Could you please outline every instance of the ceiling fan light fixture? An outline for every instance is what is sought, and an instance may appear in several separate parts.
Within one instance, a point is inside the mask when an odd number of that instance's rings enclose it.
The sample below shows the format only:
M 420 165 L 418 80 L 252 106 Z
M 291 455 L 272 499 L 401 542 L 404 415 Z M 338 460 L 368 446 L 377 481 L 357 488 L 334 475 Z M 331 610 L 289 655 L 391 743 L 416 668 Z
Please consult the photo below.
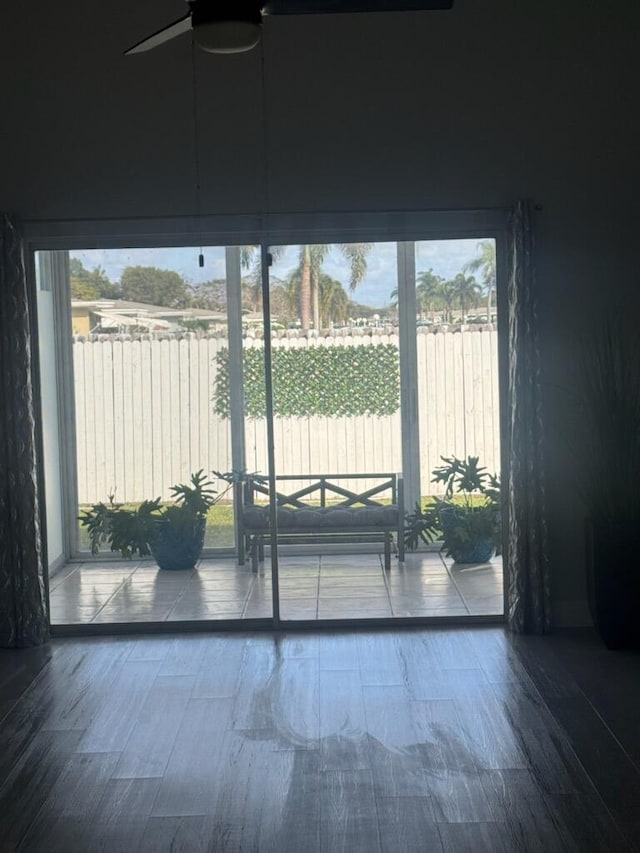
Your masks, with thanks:
M 198 46 L 206 52 L 224 54 L 242 53 L 253 49 L 259 42 L 261 34 L 261 27 L 259 23 L 245 20 L 217 20 L 208 22 L 200 23 L 193 28 L 194 38 Z

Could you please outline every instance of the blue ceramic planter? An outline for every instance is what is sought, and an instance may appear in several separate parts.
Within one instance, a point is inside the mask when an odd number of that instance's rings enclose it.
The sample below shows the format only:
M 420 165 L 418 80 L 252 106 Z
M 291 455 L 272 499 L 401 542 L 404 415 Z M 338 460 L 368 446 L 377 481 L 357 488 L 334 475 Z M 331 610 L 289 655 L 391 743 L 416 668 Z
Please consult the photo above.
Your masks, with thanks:
M 458 548 L 451 548 L 450 555 L 456 563 L 468 564 L 475 563 L 484 563 L 489 561 L 493 555 L 494 549 L 492 541 L 484 539 L 480 539 Z M 458 522 L 460 514 L 455 507 L 448 507 L 440 510 L 439 515 L 444 536 L 446 541 L 447 531 L 452 529 Z
M 471 563 L 486 563 L 491 559 L 494 550 L 492 544 L 484 540 L 480 540 L 467 548 L 458 550 L 453 549 L 451 555 L 456 563 L 470 564 Z
M 159 567 L 165 570 L 184 570 L 193 568 L 200 557 L 203 548 L 206 523 L 206 519 L 200 519 L 191 530 L 177 532 L 161 525 L 159 535 L 151 545 L 151 552 Z

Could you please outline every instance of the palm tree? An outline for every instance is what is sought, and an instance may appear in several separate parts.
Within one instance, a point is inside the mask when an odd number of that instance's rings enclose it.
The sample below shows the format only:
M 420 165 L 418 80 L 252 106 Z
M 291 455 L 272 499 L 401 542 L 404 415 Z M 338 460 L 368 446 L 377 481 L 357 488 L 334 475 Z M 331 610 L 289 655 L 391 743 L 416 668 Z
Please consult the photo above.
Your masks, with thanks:
M 326 321 L 329 325 L 335 322 L 341 323 L 345 321 L 349 315 L 350 300 L 342 284 L 325 273 L 320 272 L 317 280 L 316 291 L 318 298 L 318 328 Z M 300 303 L 301 271 L 298 267 L 290 273 L 283 284 L 283 297 L 288 313 L 296 317 Z
M 349 243 L 347 244 L 324 244 L 304 245 L 300 247 L 300 311 L 301 326 L 304 331 L 309 330 L 311 323 L 311 314 L 313 309 L 314 328 L 318 329 L 320 325 L 320 298 L 319 279 L 324 261 L 333 247 L 337 247 L 349 263 L 350 269 L 350 276 L 349 287 L 352 292 L 366 275 L 367 267 L 367 257 L 373 245 L 369 243 Z
M 433 322 L 434 308 L 438 300 L 442 295 L 442 287 L 443 279 L 439 276 L 433 273 L 431 267 L 429 270 L 421 272 L 417 277 L 416 286 L 416 295 L 421 314 L 421 318 L 424 311 L 430 311 L 431 315 L 431 319 Z
M 346 244 L 305 244 L 300 246 L 299 263 L 299 309 L 302 330 L 308 331 L 311 325 L 311 316 L 313 311 L 314 328 L 320 328 L 320 310 L 321 292 L 319 283 L 324 261 L 333 248 L 338 248 L 349 263 L 350 269 L 349 287 L 352 292 L 367 274 L 367 257 L 373 245 L 369 243 L 348 243 Z M 241 263 L 244 268 L 250 268 L 254 261 L 256 246 L 241 246 Z M 251 289 L 257 304 L 260 290 L 260 272 L 258 259 L 252 273 L 255 282 Z M 283 254 L 287 247 L 279 246 L 270 248 L 274 260 Z
M 334 322 L 343 323 L 348 319 L 350 303 L 349 298 L 341 283 L 323 272 L 319 279 L 319 286 L 320 322 L 325 318 L 331 326 Z
M 466 309 L 469 302 L 477 298 L 480 291 L 480 287 L 476 281 L 475 276 L 465 276 L 464 273 L 458 273 L 452 281 L 453 289 L 455 295 L 459 301 L 461 312 L 461 321 L 463 321 L 466 315 Z
M 321 244 L 317 244 L 310 247 L 311 264 L 310 275 L 310 283 L 311 307 L 314 323 L 314 328 L 320 329 L 322 324 L 322 319 L 320 313 L 320 295 L 321 286 L 320 281 L 322 274 L 322 266 L 326 257 L 330 250 L 330 246 Z
M 309 330 L 312 312 L 314 319 L 314 326 L 317 330 L 320 326 L 319 291 L 319 278 L 323 263 L 330 249 L 329 245 L 317 244 L 311 245 L 305 244 L 300 247 L 300 257 L 299 262 L 300 280 L 299 301 L 301 325 L 303 330 Z
M 299 270 L 293 270 L 287 277 L 281 285 L 281 303 L 283 312 L 283 316 L 279 319 L 286 321 L 288 325 L 296 320 L 298 316 L 300 281 L 300 275 Z
M 452 322 L 452 310 L 456 295 L 456 287 L 453 280 L 442 280 L 439 285 L 438 294 L 444 305 L 445 322 Z
M 481 272 L 482 278 L 486 293 L 487 299 L 487 320 L 491 322 L 492 300 L 492 294 L 496 287 L 497 274 L 496 271 L 496 254 L 495 241 L 491 239 L 481 241 L 477 244 L 477 248 L 480 252 L 479 256 L 465 265 L 464 272 Z

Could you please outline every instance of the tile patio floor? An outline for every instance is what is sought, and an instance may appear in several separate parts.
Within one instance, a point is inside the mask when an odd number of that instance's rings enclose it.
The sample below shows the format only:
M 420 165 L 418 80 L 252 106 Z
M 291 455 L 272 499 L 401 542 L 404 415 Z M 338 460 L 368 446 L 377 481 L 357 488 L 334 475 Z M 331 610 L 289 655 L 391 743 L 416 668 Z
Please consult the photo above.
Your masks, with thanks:
M 394 562 L 388 574 L 384 572 L 380 554 L 279 557 L 281 619 L 324 619 L 491 615 L 500 615 L 503 611 L 502 563 L 499 557 L 486 564 L 461 566 L 435 552 L 408 555 L 404 565 Z M 55 625 L 67 624 L 178 621 L 265 618 L 271 617 L 271 574 L 268 560 L 257 574 L 248 566 L 238 566 L 232 558 L 206 558 L 193 570 L 177 572 L 160 571 L 153 561 L 123 561 L 71 563 L 50 579 L 51 622 Z

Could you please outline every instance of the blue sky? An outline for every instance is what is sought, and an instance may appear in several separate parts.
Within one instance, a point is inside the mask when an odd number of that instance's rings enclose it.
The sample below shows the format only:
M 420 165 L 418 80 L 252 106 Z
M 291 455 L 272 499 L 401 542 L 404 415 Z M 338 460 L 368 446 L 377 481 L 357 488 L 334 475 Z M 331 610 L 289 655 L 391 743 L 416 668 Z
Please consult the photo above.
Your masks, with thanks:
M 127 266 L 152 266 L 178 271 L 188 283 L 195 285 L 213 279 L 223 278 L 225 274 L 225 252 L 223 247 L 204 248 L 205 265 L 202 269 L 198 265 L 199 247 L 170 248 L 71 250 L 70 255 L 80 259 L 86 268 L 92 269 L 100 265 L 112 281 L 117 281 Z M 375 243 L 368 257 L 368 267 L 366 276 L 353 295 L 354 299 L 363 304 L 380 307 L 389 303 L 389 295 L 396 286 L 396 243 Z M 416 243 L 416 269 L 418 273 L 430 268 L 444 278 L 453 278 L 467 262 L 478 256 L 479 238 L 468 239 L 423 241 Z M 348 266 L 337 247 L 331 251 L 324 264 L 326 273 L 341 282 L 348 289 L 349 275 Z M 291 245 L 272 268 L 272 274 L 282 279 L 297 265 L 298 249 Z

